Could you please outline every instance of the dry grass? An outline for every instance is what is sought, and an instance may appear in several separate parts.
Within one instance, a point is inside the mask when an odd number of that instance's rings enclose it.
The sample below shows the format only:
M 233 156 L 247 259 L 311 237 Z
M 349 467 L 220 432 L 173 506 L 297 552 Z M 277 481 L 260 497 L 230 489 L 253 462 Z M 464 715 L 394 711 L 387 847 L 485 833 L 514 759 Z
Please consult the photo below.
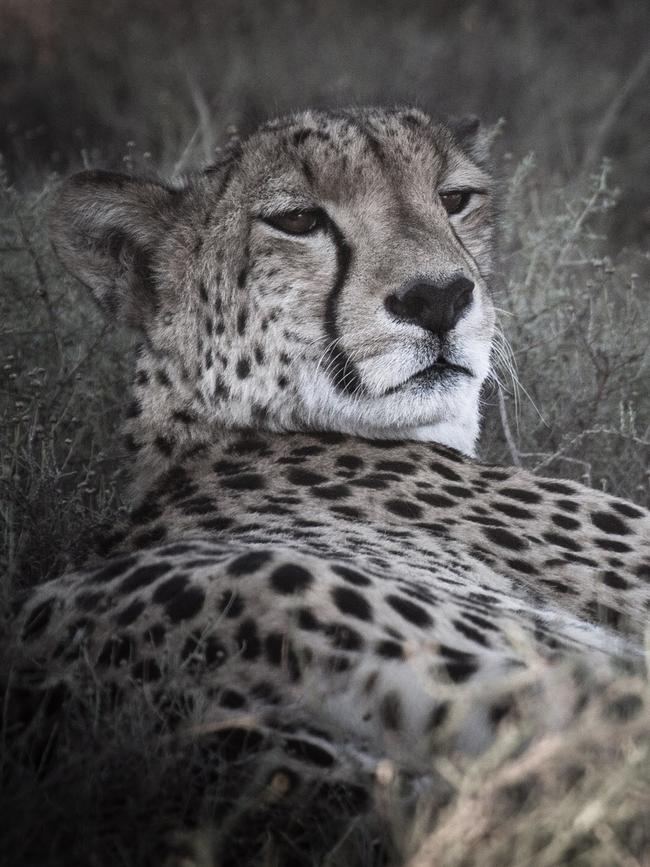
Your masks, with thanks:
M 650 801 L 650 757 L 648 751 L 648 689 L 644 680 L 620 678 L 600 686 L 602 692 L 571 726 L 563 730 L 549 730 L 532 737 L 524 718 L 503 726 L 499 739 L 481 759 L 444 760 L 444 765 L 455 784 L 454 800 L 437 818 L 434 831 L 426 837 L 408 863 L 408 867 L 479 867 L 513 867 L 570 865 L 574 867 L 640 867 L 649 863 L 650 827 L 647 818 Z M 553 682 L 544 699 L 554 704 L 559 697 L 572 698 L 561 678 Z M 633 708 L 632 720 L 627 718 Z
M 15 582 L 26 586 L 59 574 L 68 559 L 77 563 L 89 550 L 94 532 L 116 516 L 120 475 L 114 456 L 119 449 L 118 427 L 124 384 L 129 377 L 128 336 L 113 333 L 91 302 L 85 289 L 63 273 L 50 250 L 44 223 L 52 181 L 47 181 L 39 194 L 19 195 L 0 175 L 0 341 L 2 345 L 0 399 L 2 422 L 0 429 L 0 513 L 2 540 L 0 567 L 6 576 L 2 583 L 3 595 L 13 590 Z
M 33 695 L 23 690 L 26 675 L 8 680 L 0 746 L 0 810 L 3 816 L 0 863 L 47 867 L 163 865 L 167 867 L 307 867 L 502 867 L 561 867 L 641 867 L 648 864 L 650 788 L 650 690 L 645 676 L 596 670 L 568 663 L 552 668 L 530 652 L 527 668 L 490 685 L 507 707 L 492 745 L 478 757 L 459 751 L 456 741 L 465 703 L 476 701 L 473 687 L 460 688 L 460 703 L 441 731 L 417 787 L 386 759 L 378 764 L 371 811 L 360 813 L 349 800 L 316 782 L 294 794 L 278 756 L 241 752 L 230 756 L 222 727 L 192 729 L 190 708 L 179 704 L 176 735 L 161 727 L 159 716 L 145 692 L 132 692 L 127 703 L 115 705 L 100 685 L 85 682 L 67 691 L 56 690 L 42 705 L 36 723 L 19 735 L 21 718 L 34 712 Z

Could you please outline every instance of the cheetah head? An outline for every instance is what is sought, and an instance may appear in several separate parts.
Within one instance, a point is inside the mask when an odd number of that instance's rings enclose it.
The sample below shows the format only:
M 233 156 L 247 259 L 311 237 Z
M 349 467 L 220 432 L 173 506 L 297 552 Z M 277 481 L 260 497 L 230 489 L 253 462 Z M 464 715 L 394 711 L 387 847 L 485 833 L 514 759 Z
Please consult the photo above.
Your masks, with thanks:
M 66 267 L 90 287 L 105 311 L 138 329 L 143 336 L 137 367 L 133 435 L 141 441 L 162 442 L 169 453 L 198 427 L 253 427 L 275 430 L 332 430 L 372 437 L 435 440 L 472 454 L 478 432 L 480 388 L 489 372 L 495 315 L 488 288 L 493 228 L 492 179 L 484 167 L 484 137 L 474 122 L 448 127 L 413 109 L 355 109 L 335 113 L 305 112 L 265 124 L 245 140 L 232 145 L 218 163 L 175 184 L 96 171 L 80 173 L 64 184 L 52 213 L 52 241 Z

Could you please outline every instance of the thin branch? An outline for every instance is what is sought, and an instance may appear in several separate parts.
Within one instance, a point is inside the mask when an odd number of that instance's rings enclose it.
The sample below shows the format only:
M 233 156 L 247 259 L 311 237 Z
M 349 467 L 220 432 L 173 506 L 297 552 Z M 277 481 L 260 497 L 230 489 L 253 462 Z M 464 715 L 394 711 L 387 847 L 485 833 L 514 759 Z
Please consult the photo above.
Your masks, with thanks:
M 633 442 L 638 445 L 645 447 L 650 447 L 650 441 L 641 438 L 631 434 L 627 434 L 619 431 L 601 428 L 593 428 L 584 431 L 574 437 L 532 468 L 535 472 L 547 466 L 555 460 L 564 456 L 569 451 L 580 443 L 584 439 L 591 436 L 607 436 L 616 437 Z
M 515 466 L 522 466 L 521 458 L 509 424 L 502 387 L 497 383 L 497 398 L 501 423 L 504 435 L 512 461 Z
M 58 399 L 65 388 L 73 379 L 78 372 L 90 361 L 102 342 L 105 336 L 112 328 L 112 324 L 106 321 L 85 353 L 57 384 L 56 388 L 48 401 L 46 415 L 50 414 Z
M 58 318 L 49 292 L 47 279 L 39 258 L 34 248 L 18 208 L 11 195 L 6 193 L 25 249 L 31 259 L 36 277 L 36 290 L 43 303 L 50 321 L 51 333 L 55 343 L 60 363 L 63 359 L 63 348 L 58 329 Z

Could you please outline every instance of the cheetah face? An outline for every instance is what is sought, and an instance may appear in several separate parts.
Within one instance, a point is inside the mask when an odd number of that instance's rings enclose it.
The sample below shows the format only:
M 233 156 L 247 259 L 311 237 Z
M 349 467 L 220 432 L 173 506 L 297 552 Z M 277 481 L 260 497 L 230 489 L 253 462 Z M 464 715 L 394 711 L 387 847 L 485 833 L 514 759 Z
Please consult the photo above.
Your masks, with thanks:
M 489 371 L 494 312 L 488 289 L 492 234 L 492 180 L 482 165 L 482 142 L 475 126 L 455 132 L 414 110 L 362 110 L 334 114 L 310 112 L 271 122 L 231 149 L 219 164 L 173 188 L 100 172 L 73 177 L 61 194 L 53 219 L 55 245 L 66 264 L 92 287 L 103 306 L 145 331 L 147 348 L 142 363 L 147 381 L 157 376 L 170 392 L 142 402 L 160 425 L 169 411 L 233 426 L 333 430 L 368 436 L 433 439 L 471 453 L 477 436 L 479 391 Z
M 308 426 L 384 436 L 440 437 L 442 427 L 449 427 L 452 445 L 474 446 L 479 388 L 488 373 L 494 314 L 486 283 L 489 267 L 491 232 L 491 180 L 482 168 L 463 152 L 449 131 L 417 113 L 381 112 L 336 119 L 307 116 L 286 127 L 282 122 L 263 129 L 251 145 L 262 167 L 247 163 L 250 191 L 247 283 L 282 323 L 283 337 L 299 360 L 298 395 Z

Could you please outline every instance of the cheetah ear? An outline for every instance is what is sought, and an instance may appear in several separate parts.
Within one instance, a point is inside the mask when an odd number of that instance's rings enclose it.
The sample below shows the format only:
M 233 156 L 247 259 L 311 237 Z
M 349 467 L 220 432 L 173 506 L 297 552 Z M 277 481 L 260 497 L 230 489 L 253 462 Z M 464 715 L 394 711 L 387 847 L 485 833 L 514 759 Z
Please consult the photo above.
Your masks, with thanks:
M 172 224 L 180 192 L 166 187 L 159 183 L 105 171 L 86 171 L 73 176 L 64 183 L 57 196 L 50 213 L 50 236 L 55 250 L 65 268 L 90 288 L 102 308 L 111 316 L 136 327 L 142 327 L 155 311 L 157 306 L 155 267 L 155 254 L 162 238 Z
M 487 129 L 481 126 L 480 119 L 472 114 L 459 118 L 452 118 L 448 121 L 448 125 L 456 141 L 469 157 L 482 166 L 489 161 L 491 146 L 497 133 L 496 129 Z

